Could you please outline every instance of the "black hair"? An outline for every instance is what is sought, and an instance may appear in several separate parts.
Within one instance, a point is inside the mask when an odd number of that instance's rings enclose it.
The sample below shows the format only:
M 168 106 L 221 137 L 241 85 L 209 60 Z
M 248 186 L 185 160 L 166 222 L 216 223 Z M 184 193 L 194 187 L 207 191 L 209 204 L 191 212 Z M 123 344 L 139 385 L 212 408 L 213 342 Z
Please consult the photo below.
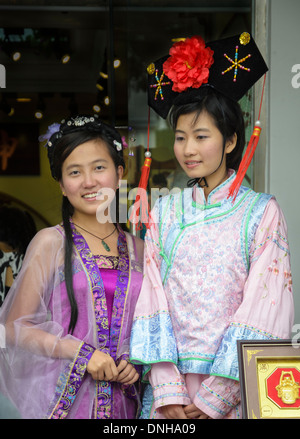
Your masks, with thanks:
M 245 144 L 245 127 L 243 114 L 239 103 L 218 92 L 211 87 L 208 86 L 196 91 L 194 96 L 191 99 L 191 93 L 189 93 L 189 100 L 192 102 L 185 102 L 185 96 L 180 97 L 170 111 L 169 118 L 172 127 L 175 131 L 179 116 L 186 114 L 195 113 L 195 121 L 204 110 L 213 118 L 216 125 L 223 137 L 224 147 L 227 140 L 231 139 L 236 132 L 237 138 L 237 142 L 235 147 L 232 152 L 226 155 L 226 167 L 237 170 L 241 161 Z
M 91 140 L 102 140 L 106 145 L 109 153 L 115 165 L 116 173 L 119 166 L 125 167 L 122 150 L 118 151 L 114 142 L 115 141 L 122 145 L 122 140 L 120 134 L 113 128 L 102 122 L 97 121 L 97 123 L 88 123 L 80 127 L 68 126 L 64 124 L 65 129 L 62 129 L 62 133 L 48 149 L 48 154 L 52 176 L 60 182 L 62 178 L 62 165 L 66 159 L 76 147 Z M 70 217 L 74 214 L 74 209 L 67 197 L 63 196 L 62 207 L 62 219 L 65 232 L 64 266 L 65 268 L 65 279 L 66 287 L 71 309 L 71 314 L 69 326 L 69 332 L 73 334 L 78 317 L 78 308 L 74 294 L 73 283 L 72 257 L 73 253 L 73 242 L 72 231 L 70 223 Z
M 72 126 L 68 128 L 68 125 L 64 124 L 61 135 L 56 139 L 52 146 L 48 146 L 48 155 L 52 177 L 60 182 L 62 173 L 62 165 L 65 160 L 76 147 L 88 141 L 99 139 L 105 142 L 112 159 L 115 162 L 116 170 L 120 164 L 125 170 L 125 164 L 122 150 L 117 151 L 114 141 L 115 141 L 122 145 L 122 140 L 120 134 L 113 128 L 102 122 L 97 121 L 97 124 L 90 123 L 80 127 L 75 128 Z

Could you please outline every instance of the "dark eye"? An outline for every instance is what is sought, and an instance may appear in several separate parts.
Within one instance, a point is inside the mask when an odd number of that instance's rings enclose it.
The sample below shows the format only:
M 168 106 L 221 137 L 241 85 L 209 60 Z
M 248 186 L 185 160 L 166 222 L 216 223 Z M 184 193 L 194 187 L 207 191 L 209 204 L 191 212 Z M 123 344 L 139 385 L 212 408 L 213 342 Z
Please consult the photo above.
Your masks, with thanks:
M 79 173 L 79 171 L 78 170 L 74 170 L 69 172 L 71 173 L 68 175 L 78 175 Z

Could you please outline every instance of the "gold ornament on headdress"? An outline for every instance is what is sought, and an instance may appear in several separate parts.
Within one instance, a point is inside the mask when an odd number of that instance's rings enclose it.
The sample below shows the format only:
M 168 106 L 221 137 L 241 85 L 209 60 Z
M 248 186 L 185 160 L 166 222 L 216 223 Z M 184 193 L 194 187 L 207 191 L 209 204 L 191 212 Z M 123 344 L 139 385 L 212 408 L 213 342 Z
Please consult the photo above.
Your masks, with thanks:
M 247 45 L 250 41 L 250 34 L 247 32 L 243 32 L 240 36 L 239 40 L 242 45 Z
M 153 73 L 154 75 L 155 69 L 155 65 L 156 64 L 152 63 L 147 67 L 147 70 L 148 74 L 152 75 Z

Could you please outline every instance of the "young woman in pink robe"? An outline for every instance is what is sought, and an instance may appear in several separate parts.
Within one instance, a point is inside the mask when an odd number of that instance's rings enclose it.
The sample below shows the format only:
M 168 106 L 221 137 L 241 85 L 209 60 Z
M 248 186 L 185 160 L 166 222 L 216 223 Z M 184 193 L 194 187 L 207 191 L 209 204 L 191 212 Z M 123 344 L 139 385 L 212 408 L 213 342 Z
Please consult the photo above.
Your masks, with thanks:
M 174 150 L 177 160 L 194 185 L 174 194 L 162 197 L 156 203 L 150 215 L 150 227 L 145 236 L 144 280 L 135 311 L 131 340 L 130 360 L 143 366 L 143 380 L 148 383 L 144 393 L 142 417 L 160 419 L 204 419 L 241 418 L 241 413 L 237 340 L 243 339 L 252 340 L 285 339 L 290 337 L 294 316 L 290 259 L 286 223 L 281 209 L 273 196 L 256 192 L 241 185 L 235 198 L 229 196 L 242 156 L 245 138 L 243 117 L 239 104 L 221 91 L 216 90 L 216 83 L 208 78 L 208 83 L 195 90 L 188 89 L 175 98 L 170 117 L 175 134 Z M 182 52 L 177 65 L 183 69 L 188 43 L 182 43 Z M 224 48 L 220 55 L 215 47 L 215 70 L 211 74 L 214 79 L 219 68 L 218 57 L 223 57 Z M 168 65 L 163 63 L 165 85 L 170 81 Z M 247 80 L 247 72 L 238 71 L 238 80 Z M 167 98 L 166 85 L 162 89 L 165 99 L 161 105 L 166 105 Z M 154 108 L 163 116 L 159 100 Z

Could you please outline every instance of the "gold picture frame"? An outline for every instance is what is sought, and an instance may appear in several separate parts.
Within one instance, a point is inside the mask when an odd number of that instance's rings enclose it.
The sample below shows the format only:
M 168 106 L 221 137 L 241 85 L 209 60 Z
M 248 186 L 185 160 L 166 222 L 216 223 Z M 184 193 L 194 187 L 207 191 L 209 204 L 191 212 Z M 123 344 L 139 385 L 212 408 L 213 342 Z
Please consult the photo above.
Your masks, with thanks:
M 252 340 L 239 340 L 237 344 L 238 350 L 241 397 L 243 416 L 244 419 L 300 419 L 300 345 L 294 343 L 290 340 L 270 340 L 266 341 Z

